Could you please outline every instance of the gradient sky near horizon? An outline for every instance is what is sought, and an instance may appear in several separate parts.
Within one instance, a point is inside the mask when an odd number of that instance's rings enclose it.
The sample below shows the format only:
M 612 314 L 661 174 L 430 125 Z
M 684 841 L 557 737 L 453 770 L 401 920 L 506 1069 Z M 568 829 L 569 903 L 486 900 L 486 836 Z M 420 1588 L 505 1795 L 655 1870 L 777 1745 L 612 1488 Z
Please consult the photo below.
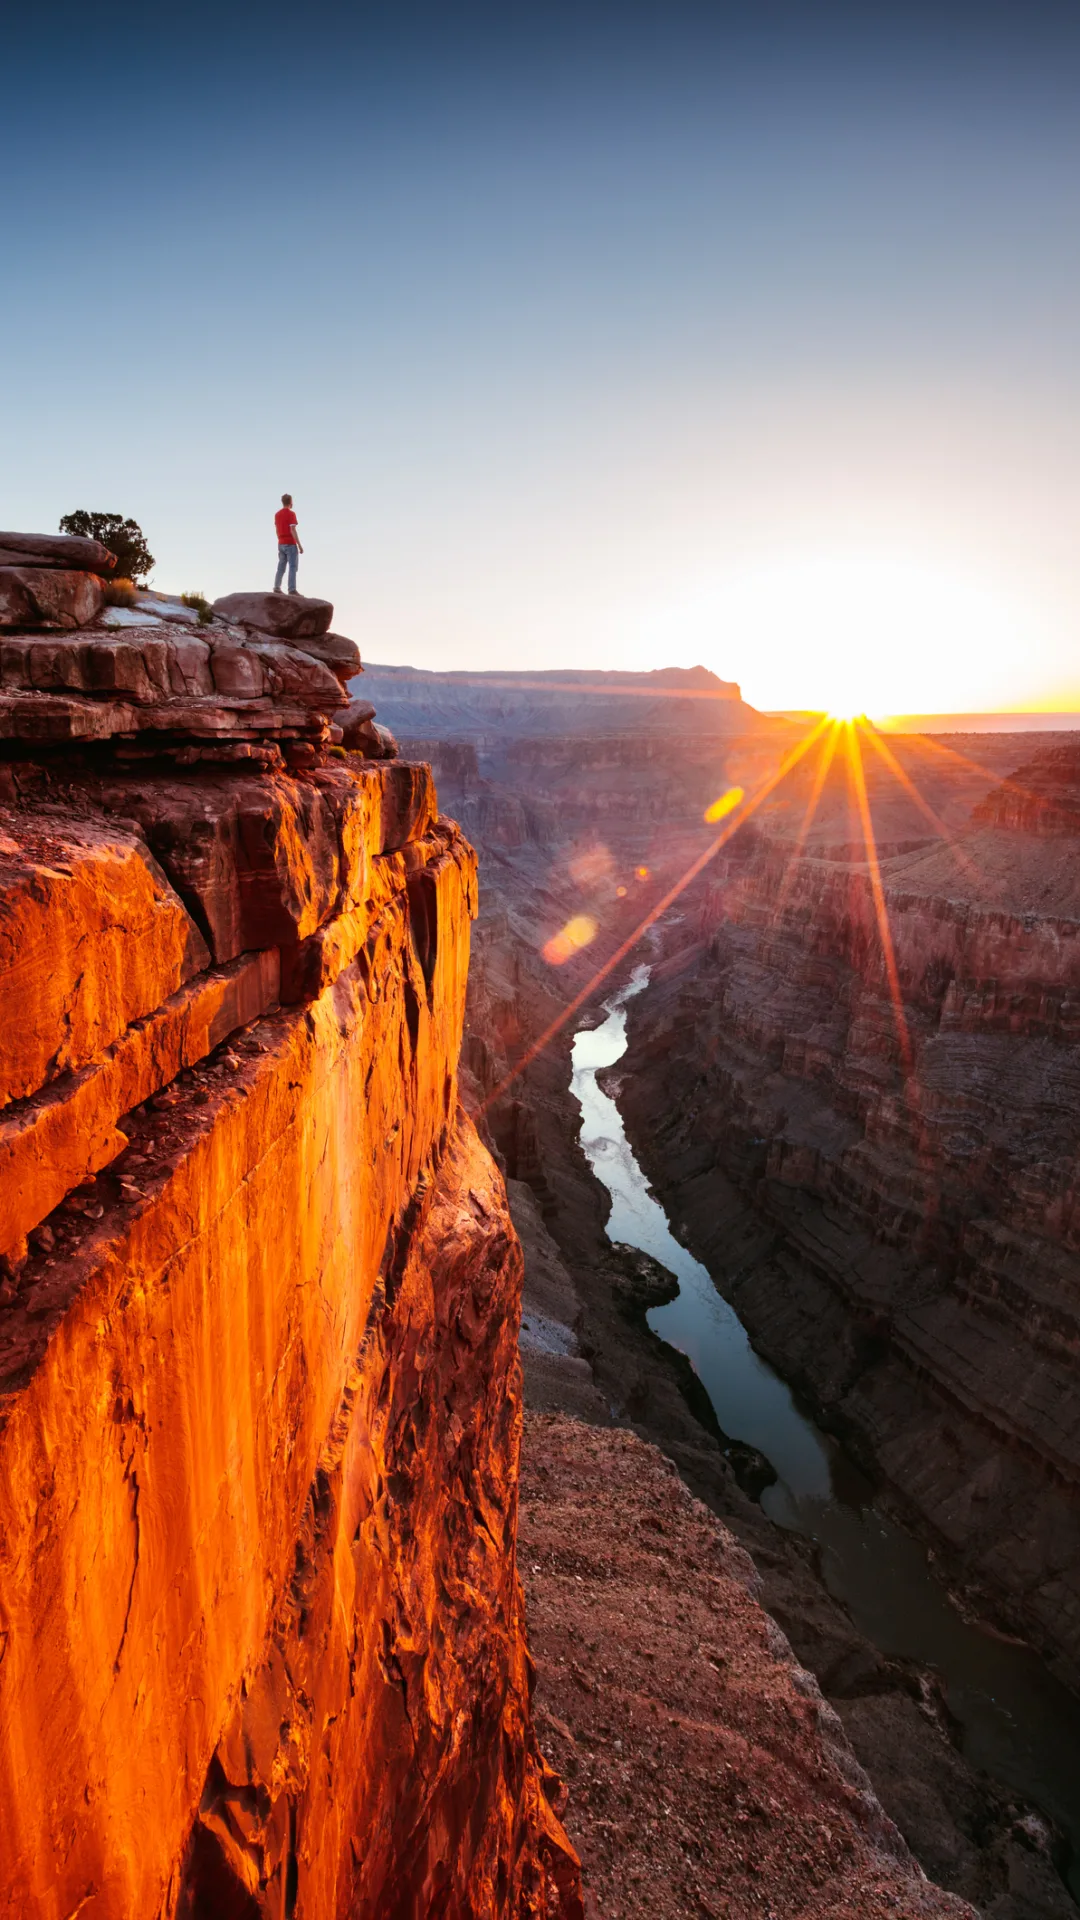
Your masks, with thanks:
M 292 489 L 306 546 L 301 585 L 336 601 L 335 623 L 372 659 L 432 667 L 711 666 L 758 705 L 884 712 L 1080 708 L 1080 16 L 1071 7 L 968 5 L 579 5 L 205 6 L 42 8 L 6 31 L 4 300 L 0 303 L 0 525 L 49 530 L 76 505 L 125 512 L 141 521 L 158 560 L 154 584 L 216 593 L 270 583 L 276 499 Z

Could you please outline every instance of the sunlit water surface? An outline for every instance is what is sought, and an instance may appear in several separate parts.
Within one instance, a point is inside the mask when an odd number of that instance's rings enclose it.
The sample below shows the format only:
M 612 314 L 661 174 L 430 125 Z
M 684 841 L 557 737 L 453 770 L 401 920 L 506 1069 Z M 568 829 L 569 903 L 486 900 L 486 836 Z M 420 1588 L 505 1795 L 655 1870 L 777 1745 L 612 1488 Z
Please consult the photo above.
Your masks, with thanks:
M 606 1004 L 603 1024 L 574 1035 L 571 1090 L 582 1108 L 581 1141 L 593 1170 L 612 1196 L 608 1238 L 650 1254 L 678 1278 L 680 1292 L 672 1303 L 648 1312 L 654 1332 L 687 1355 L 707 1391 L 723 1432 L 758 1449 L 779 1475 L 760 1500 L 771 1520 L 818 1543 L 822 1573 L 831 1592 L 846 1605 L 859 1629 L 887 1655 L 905 1657 L 938 1672 L 968 1760 L 1039 1806 L 1066 1834 L 1073 1848 L 1072 1892 L 1080 1896 L 1080 1702 L 1055 1681 L 1037 1655 L 963 1619 L 917 1541 L 876 1508 L 872 1486 L 838 1446 L 802 1412 L 787 1385 L 755 1352 L 735 1311 L 718 1292 L 707 1271 L 676 1239 L 629 1146 L 616 1103 L 597 1085 L 596 1072 L 617 1062 L 627 1050 L 625 1004 L 647 984 L 650 969 L 643 964 Z

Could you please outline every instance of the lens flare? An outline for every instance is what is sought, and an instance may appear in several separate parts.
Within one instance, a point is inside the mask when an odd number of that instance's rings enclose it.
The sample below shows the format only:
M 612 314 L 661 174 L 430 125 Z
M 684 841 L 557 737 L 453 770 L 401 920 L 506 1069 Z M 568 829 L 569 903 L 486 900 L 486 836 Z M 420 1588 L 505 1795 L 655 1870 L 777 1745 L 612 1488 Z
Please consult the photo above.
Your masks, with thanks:
M 706 809 L 703 817 L 705 822 L 710 824 L 718 822 L 734 810 L 744 799 L 744 788 L 737 786 L 730 788 Z
M 485 1113 L 492 1109 L 509 1087 L 548 1046 L 554 1038 L 631 952 L 651 926 L 655 924 L 710 862 L 750 815 L 762 804 L 820 739 L 828 724 L 823 715 L 806 736 L 789 749 L 774 772 L 767 776 L 751 796 L 743 816 L 726 824 L 685 872 L 650 909 L 642 920 L 524 1053 L 516 1059 L 501 1082 L 488 1093 L 481 1110 Z
M 643 882 L 649 878 L 649 870 L 647 866 L 642 865 L 635 868 L 635 874 L 638 881 Z
M 542 957 L 552 966 L 561 966 L 575 954 L 590 944 L 598 931 L 596 921 L 586 914 L 574 917 L 556 934 L 546 942 L 542 949 Z

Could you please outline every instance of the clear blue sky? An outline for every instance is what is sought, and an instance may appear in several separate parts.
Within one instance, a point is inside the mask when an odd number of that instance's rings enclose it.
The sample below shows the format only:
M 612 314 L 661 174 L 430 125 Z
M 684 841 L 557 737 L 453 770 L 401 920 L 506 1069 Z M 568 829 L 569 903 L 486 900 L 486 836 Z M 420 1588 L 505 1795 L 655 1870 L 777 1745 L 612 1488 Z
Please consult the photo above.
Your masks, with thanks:
M 337 620 L 371 658 L 457 666 L 709 664 L 764 705 L 864 703 L 872 710 L 1080 704 L 1080 354 L 1080 42 L 1075 9 L 1026 6 L 589 6 L 203 6 L 42 9 L 8 34 L 5 96 L 0 525 L 50 529 L 76 505 L 134 514 L 159 558 L 155 584 L 216 592 L 268 583 L 274 560 L 271 514 L 284 487 L 294 492 L 306 548 L 301 584 L 336 600 Z

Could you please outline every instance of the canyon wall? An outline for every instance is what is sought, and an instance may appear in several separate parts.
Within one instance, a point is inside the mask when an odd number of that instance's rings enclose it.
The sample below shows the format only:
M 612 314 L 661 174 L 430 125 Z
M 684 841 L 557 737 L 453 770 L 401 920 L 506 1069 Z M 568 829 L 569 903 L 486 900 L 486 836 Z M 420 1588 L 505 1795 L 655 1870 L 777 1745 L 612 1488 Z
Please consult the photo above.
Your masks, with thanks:
M 652 1442 L 750 1553 L 760 1576 L 763 1605 L 821 1684 L 882 1804 L 931 1879 L 998 1920 L 1062 1920 L 1075 1910 L 1054 1866 L 1049 1829 L 1008 1785 L 978 1772 L 953 1743 L 939 1676 L 872 1644 L 825 1584 L 818 1556 L 761 1509 L 762 1458 L 723 1434 L 689 1361 L 650 1332 L 644 1309 L 671 1299 L 672 1277 L 607 1238 L 608 1202 L 579 1145 L 580 1110 L 570 1089 L 572 1032 L 599 1019 L 599 1005 L 641 957 L 661 974 L 668 949 L 694 966 L 704 947 L 700 898 L 692 888 L 572 1022 L 535 1053 L 531 1050 L 618 938 L 640 919 L 652 883 L 605 902 L 593 862 L 582 864 L 582 843 L 596 851 L 588 786 L 578 805 L 571 779 L 563 780 L 547 838 L 509 844 L 513 805 L 535 806 L 536 757 L 530 756 L 513 787 L 484 781 L 492 815 L 469 820 L 480 851 L 480 917 L 474 932 L 461 1084 L 509 1175 L 510 1204 L 525 1253 L 522 1349 L 527 1415 L 523 1470 L 536 1507 L 521 1551 L 545 1751 L 572 1791 L 564 1817 L 602 1911 L 646 1920 L 686 1911 L 753 1912 L 754 1902 L 722 1855 L 723 1811 L 699 1801 L 699 1765 L 684 1748 L 677 1692 L 695 1663 L 696 1637 L 685 1626 L 670 1646 L 673 1693 L 662 1700 L 653 1584 L 639 1601 L 633 1551 L 606 1544 L 629 1541 L 641 1519 L 615 1490 L 610 1460 L 594 1429 L 610 1426 L 613 1451 L 633 1432 Z M 627 785 L 626 832 L 605 841 L 618 875 L 647 810 L 659 818 L 667 771 L 647 761 L 637 769 L 638 806 Z M 585 905 L 604 923 L 595 943 L 560 968 L 542 956 L 546 930 Z M 667 879 L 677 879 L 696 854 L 689 836 L 656 831 Z M 697 1576 L 667 1533 L 665 1578 L 683 1598 Z M 752 1658 L 740 1632 L 713 1620 L 709 1637 L 731 1659 Z M 618 1069 L 621 1105 L 641 1088 L 636 1043 Z M 550 1594 L 545 1557 L 533 1551 L 539 1535 L 558 1542 L 559 1592 Z M 574 1415 L 557 1450 L 543 1418 L 549 1411 Z M 552 742 L 542 753 L 546 772 L 581 756 Z M 573 1485 L 574 1526 L 557 1511 L 564 1470 Z M 485 776 L 463 768 L 455 813 Z M 757 1793 L 758 1763 L 748 1760 L 739 1769 L 740 1789 Z M 672 1087 L 666 1062 L 647 1090 L 661 1103 Z M 643 1646 L 651 1680 L 622 1681 Z M 889 823 L 899 839 L 918 837 L 918 816 Z M 432 749 L 453 775 L 461 748 Z M 843 1897 L 834 1882 L 820 1897 L 832 1912 Z M 767 1898 L 768 1869 L 758 1848 L 759 1890 Z M 900 1911 L 917 1911 L 918 1894 L 908 1886 Z M 806 1882 L 798 1896 L 808 1908 L 817 1896 Z M 658 1164 L 653 1177 L 664 1192 L 669 1170 Z M 781 1819 L 774 1834 L 780 1848 L 791 1831 Z M 706 1714 L 698 1688 L 695 1739 Z M 967 775 L 967 786 L 985 792 L 985 778 Z
M 758 720 L 757 712 L 742 701 L 738 686 L 701 667 L 656 669 L 650 672 L 570 670 L 472 672 L 462 671 L 435 672 L 403 666 L 368 663 L 364 689 L 396 732 L 430 735 L 446 741 L 498 744 L 510 733 L 527 736 L 599 735 L 617 730 L 638 737 L 645 733 L 696 734 L 714 739 L 747 730 Z
M 454 824 L 438 817 L 429 769 L 335 747 L 332 714 L 344 695 L 316 659 L 330 609 L 313 634 L 265 640 L 218 620 L 205 637 L 152 617 L 121 635 L 83 624 L 69 659 L 38 631 L 0 642 L 6 699 L 0 835 L 3 1073 L 0 1100 L 0 1912 L 34 1920 L 213 1920 L 217 1917 L 579 1915 L 578 1864 L 549 1805 L 554 1788 L 532 1736 L 523 1609 L 515 1562 L 520 1399 L 516 1341 L 522 1261 L 500 1178 L 457 1103 L 457 1071 L 476 884 L 475 856 Z M 225 674 L 248 660 L 232 696 L 175 691 L 179 670 Z M 286 656 L 290 691 L 258 679 Z
M 700 1250 L 763 1352 L 803 1389 L 932 1534 L 960 1583 L 1080 1674 L 1080 1438 L 1074 1393 L 1080 1337 L 1080 1055 L 1080 905 L 1076 800 L 1080 762 L 1075 746 L 1053 749 L 1046 766 L 1022 769 L 984 798 L 955 837 L 921 837 L 881 859 L 881 899 L 864 849 L 829 845 L 839 834 L 826 805 L 817 848 L 800 850 L 784 817 L 746 828 L 718 865 L 698 913 L 632 1017 L 636 1073 L 623 1087 L 623 1105 L 639 1154 L 687 1240 Z M 882 939 L 879 908 L 887 918 L 892 960 Z

